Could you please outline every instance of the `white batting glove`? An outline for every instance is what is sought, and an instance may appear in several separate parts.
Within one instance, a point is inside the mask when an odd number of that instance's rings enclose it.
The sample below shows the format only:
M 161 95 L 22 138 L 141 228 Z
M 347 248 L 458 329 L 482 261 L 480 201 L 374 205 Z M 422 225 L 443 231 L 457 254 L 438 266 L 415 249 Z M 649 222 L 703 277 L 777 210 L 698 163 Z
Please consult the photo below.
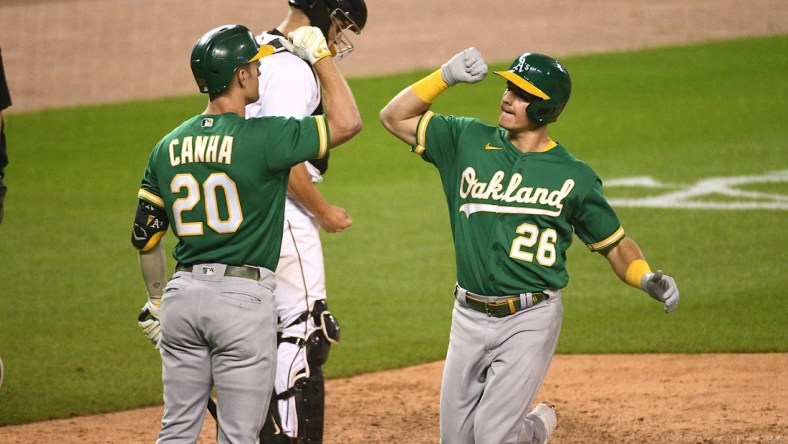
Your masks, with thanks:
M 287 49 L 313 65 L 318 61 L 325 57 L 330 57 L 331 53 L 328 47 L 324 36 L 319 28 L 312 26 L 303 26 L 288 34 L 288 39 L 293 45 L 292 49 L 288 47 Z
M 138 324 L 145 335 L 152 343 L 156 349 L 159 349 L 161 338 L 160 314 L 161 312 L 161 297 L 149 297 L 148 302 L 144 305 L 138 318 Z
M 664 274 L 661 270 L 651 273 L 645 273 L 641 279 L 640 288 L 656 300 L 664 303 L 664 309 L 666 313 L 671 313 L 677 308 L 679 301 L 679 291 L 673 278 Z
M 147 309 L 151 316 L 157 320 L 160 318 L 161 308 L 161 296 L 150 296 L 149 294 L 148 301 L 144 306 L 142 310 Z
M 451 86 L 457 83 L 475 83 L 484 79 L 488 73 L 488 68 L 479 52 L 476 48 L 472 47 L 463 51 L 456 55 L 441 67 L 441 74 L 444 81 Z

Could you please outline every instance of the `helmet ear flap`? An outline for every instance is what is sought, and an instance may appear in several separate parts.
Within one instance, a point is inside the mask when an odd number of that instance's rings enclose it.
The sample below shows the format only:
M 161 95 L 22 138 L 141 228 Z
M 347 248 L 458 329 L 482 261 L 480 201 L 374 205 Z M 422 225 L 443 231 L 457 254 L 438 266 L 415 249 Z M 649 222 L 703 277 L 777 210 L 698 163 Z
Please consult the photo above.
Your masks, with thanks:
M 540 102 L 533 102 L 528 105 L 526 109 L 526 114 L 530 122 L 537 125 L 542 125 L 546 123 L 544 117 L 546 113 L 545 107 L 540 107 Z
M 325 38 L 328 39 L 329 30 L 331 25 L 331 20 L 329 14 L 329 8 L 324 0 L 315 0 L 312 4 L 312 9 L 309 15 L 312 26 L 318 27 L 322 32 Z
M 562 111 L 566 103 L 561 103 L 550 98 L 549 100 L 533 102 L 526 109 L 526 115 L 532 123 L 539 125 L 555 122 Z

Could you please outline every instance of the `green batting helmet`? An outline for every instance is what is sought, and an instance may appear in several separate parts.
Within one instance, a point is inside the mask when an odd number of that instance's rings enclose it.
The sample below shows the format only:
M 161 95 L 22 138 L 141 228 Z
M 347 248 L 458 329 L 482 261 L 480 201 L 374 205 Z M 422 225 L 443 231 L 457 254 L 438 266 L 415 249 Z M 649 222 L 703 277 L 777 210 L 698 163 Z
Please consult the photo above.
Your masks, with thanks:
M 557 61 L 552 58 L 542 54 L 526 52 L 513 61 L 509 70 L 495 72 L 521 89 L 539 99 L 529 104 L 525 112 L 532 123 L 542 125 L 556 121 L 569 99 L 571 91 L 571 79 L 566 69 Z
M 223 91 L 228 87 L 237 68 L 243 65 L 274 53 L 275 49 L 269 45 L 259 46 L 253 34 L 249 29 L 242 25 L 230 24 L 213 29 L 202 36 L 193 49 L 191 56 L 191 68 L 201 93 L 218 93 Z

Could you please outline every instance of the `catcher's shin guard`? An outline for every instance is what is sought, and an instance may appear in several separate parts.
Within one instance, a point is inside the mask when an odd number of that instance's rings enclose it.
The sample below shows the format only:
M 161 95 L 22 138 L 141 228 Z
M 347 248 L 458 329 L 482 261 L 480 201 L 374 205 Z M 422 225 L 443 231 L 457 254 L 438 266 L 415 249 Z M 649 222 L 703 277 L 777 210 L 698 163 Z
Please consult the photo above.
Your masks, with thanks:
M 291 389 L 274 397 L 270 405 L 268 417 L 260 434 L 260 444 L 321 444 L 323 440 L 325 393 L 324 388 L 324 378 L 320 367 L 315 366 L 310 368 L 311 375 L 307 378 L 303 378 L 297 381 Z M 295 405 L 295 412 L 290 413 L 296 416 L 297 432 L 297 437 L 287 436 L 282 429 L 278 401 L 292 397 Z
M 296 382 L 296 390 L 294 394 L 295 399 L 299 438 L 303 439 L 302 443 L 309 444 L 320 444 L 323 440 L 325 396 L 323 373 L 321 367 L 313 367 L 311 370 L 311 377 Z
M 306 313 L 300 321 L 312 324 L 311 332 L 305 339 L 280 335 L 280 342 L 288 342 L 304 348 L 307 368 L 287 391 L 275 395 L 270 407 L 268 416 L 260 436 L 260 444 L 321 444 L 323 440 L 325 395 L 325 384 L 322 367 L 327 362 L 331 344 L 339 343 L 340 331 L 338 322 L 328 310 L 324 299 L 315 303 L 311 311 Z M 290 437 L 282 430 L 282 414 L 279 410 L 279 400 L 290 400 L 294 411 L 283 413 L 294 419 L 296 436 Z

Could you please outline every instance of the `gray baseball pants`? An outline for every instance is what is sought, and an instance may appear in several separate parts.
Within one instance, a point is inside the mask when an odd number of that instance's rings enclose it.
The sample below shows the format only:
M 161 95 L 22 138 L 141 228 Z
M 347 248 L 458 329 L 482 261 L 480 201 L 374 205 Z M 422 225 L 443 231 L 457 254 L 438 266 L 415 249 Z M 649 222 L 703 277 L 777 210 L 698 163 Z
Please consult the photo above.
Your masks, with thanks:
M 544 428 L 541 421 L 527 414 L 542 384 L 554 354 L 562 322 L 563 309 L 559 291 L 546 290 L 550 299 L 532 307 L 505 317 L 492 317 L 469 308 L 462 297 L 456 297 L 453 311 L 450 338 L 441 389 L 440 412 L 441 444 L 529 444 L 543 440 Z
M 225 264 L 199 264 L 190 271 L 177 272 L 168 283 L 163 297 L 161 318 L 162 338 L 160 347 L 164 393 L 164 413 L 157 443 L 196 443 L 201 431 L 206 412 L 206 407 L 212 388 L 216 388 L 218 411 L 218 443 L 256 443 L 269 405 L 275 373 L 277 316 L 273 292 L 276 284 L 273 272 L 260 267 L 260 280 L 225 275 Z

